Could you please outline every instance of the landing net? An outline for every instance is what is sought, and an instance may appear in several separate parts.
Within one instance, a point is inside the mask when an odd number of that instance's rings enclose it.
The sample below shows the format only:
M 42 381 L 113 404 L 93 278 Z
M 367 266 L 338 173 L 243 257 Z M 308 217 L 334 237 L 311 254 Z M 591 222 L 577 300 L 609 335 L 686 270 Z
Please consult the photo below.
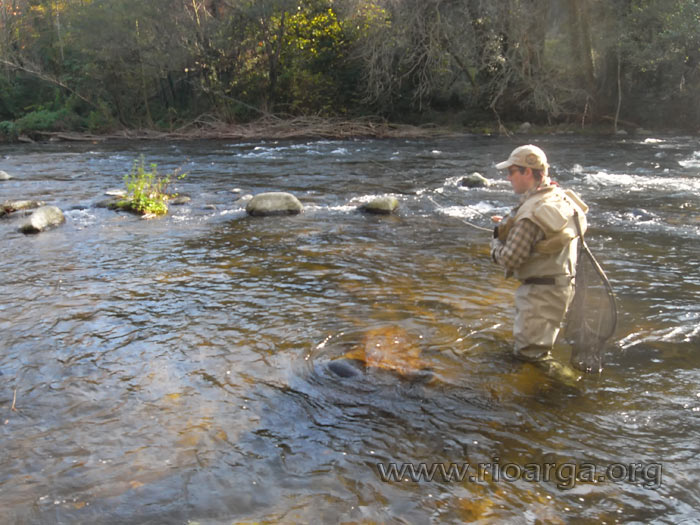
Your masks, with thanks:
M 572 346 L 571 363 L 577 369 L 588 372 L 601 372 L 603 365 L 603 358 L 605 343 L 614 333 L 617 322 L 617 309 L 612 288 L 604 272 L 584 241 L 583 237 L 579 237 L 579 251 L 575 281 L 575 294 L 568 311 L 564 331 L 564 339 Z

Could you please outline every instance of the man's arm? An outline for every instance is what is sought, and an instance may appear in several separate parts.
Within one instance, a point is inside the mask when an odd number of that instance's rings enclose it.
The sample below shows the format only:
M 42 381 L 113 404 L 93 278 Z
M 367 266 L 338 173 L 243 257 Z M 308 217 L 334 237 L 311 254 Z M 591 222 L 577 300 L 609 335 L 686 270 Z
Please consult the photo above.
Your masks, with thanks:
M 526 218 L 518 221 L 513 227 L 509 233 L 505 243 L 500 242 L 497 238 L 493 239 L 491 246 L 491 256 L 493 261 L 504 267 L 509 275 L 528 258 L 532 251 L 534 244 L 544 238 L 544 233 L 536 224 Z

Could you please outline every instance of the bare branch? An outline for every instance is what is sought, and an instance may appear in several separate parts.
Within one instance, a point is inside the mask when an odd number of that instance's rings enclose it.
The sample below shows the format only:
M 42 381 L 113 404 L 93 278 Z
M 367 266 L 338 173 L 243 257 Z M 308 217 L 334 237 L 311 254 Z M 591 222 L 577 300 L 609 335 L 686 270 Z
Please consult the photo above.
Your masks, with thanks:
M 57 78 L 37 70 L 0 58 L 0 63 L 17 70 L 36 76 L 36 77 L 65 89 L 93 107 L 97 109 L 99 108 L 95 103 L 68 86 Z

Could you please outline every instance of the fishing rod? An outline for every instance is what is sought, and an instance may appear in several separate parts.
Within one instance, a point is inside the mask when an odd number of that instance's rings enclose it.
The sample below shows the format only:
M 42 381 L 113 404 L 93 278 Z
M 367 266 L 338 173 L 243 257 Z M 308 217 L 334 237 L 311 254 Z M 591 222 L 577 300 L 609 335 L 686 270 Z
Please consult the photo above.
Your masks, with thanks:
M 482 227 L 465 220 L 458 217 L 452 217 L 473 228 L 483 231 L 491 233 L 494 231 L 488 228 Z M 384 163 L 371 159 L 370 158 L 370 162 L 380 166 L 398 173 L 400 171 L 395 168 Z M 489 217 L 487 215 L 471 207 L 468 208 L 474 211 L 479 214 L 485 217 Z M 428 196 L 428 199 L 432 201 L 438 208 L 441 205 L 435 201 L 431 196 Z
M 491 233 L 493 232 L 493 229 L 482 227 L 465 220 L 458 217 L 452 217 L 473 228 Z M 468 208 L 485 217 L 487 217 L 487 215 L 469 206 Z M 439 207 L 441 205 L 430 196 L 427 196 L 429 200 Z

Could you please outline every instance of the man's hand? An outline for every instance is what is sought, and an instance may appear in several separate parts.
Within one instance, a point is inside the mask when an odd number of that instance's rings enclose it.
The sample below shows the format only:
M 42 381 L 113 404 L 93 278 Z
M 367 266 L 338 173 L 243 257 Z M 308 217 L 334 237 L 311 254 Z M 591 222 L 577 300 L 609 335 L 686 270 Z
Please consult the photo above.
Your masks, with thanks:
M 498 215 L 495 215 L 491 217 L 492 222 L 496 223 L 500 223 L 503 219 L 503 217 Z

